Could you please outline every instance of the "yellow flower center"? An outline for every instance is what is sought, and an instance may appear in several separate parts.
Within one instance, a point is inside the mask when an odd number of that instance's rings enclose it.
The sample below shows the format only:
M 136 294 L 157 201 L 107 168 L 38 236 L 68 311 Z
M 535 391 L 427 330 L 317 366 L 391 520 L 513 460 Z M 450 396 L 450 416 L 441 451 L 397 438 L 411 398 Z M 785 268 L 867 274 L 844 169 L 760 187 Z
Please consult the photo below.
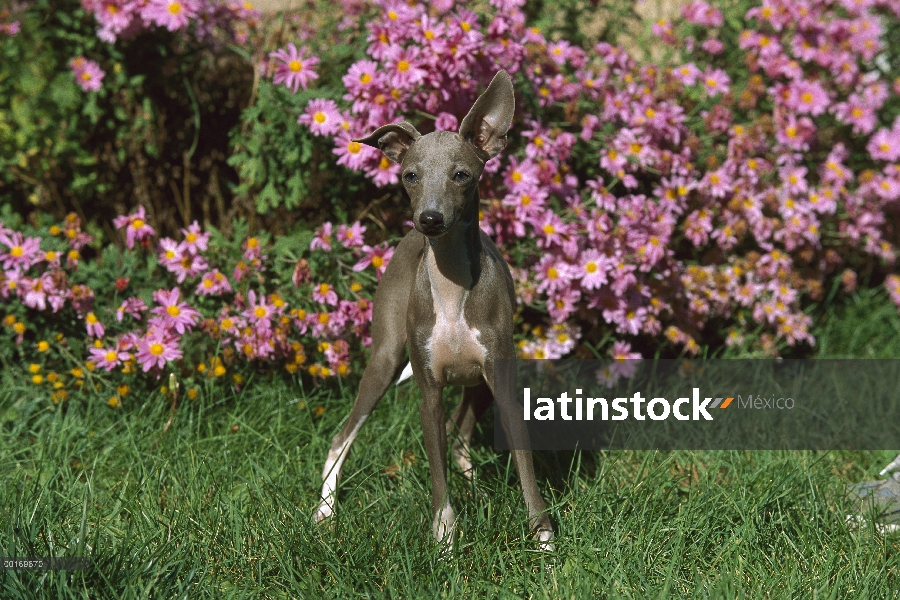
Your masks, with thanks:
M 361 150 L 361 144 L 355 141 L 350 141 L 347 147 L 348 152 L 352 154 L 358 154 Z
M 313 118 L 315 122 L 320 124 L 324 123 L 327 119 L 326 115 L 323 112 L 319 111 L 320 112 L 316 112 Z
M 319 290 L 320 294 L 326 294 L 329 292 L 330 288 L 329 284 L 325 283 L 323 283 L 319 286 Z
M 254 315 L 258 318 L 263 318 L 267 315 L 267 311 L 265 307 L 261 306 L 257 306 L 255 310 L 254 311 Z
M 92 324 L 92 325 L 97 323 L 98 321 L 94 313 L 90 312 L 86 317 L 86 319 L 87 323 Z
M 23 248 L 20 246 L 15 246 L 10 250 L 10 254 L 14 257 L 18 258 L 23 256 L 24 252 Z
M 531 205 L 529 204 L 533 201 L 532 200 L 530 196 L 526 194 L 521 197 L 521 204 L 524 206 Z
M 374 256 L 372 259 L 371 263 L 375 268 L 379 268 L 383 266 L 384 262 L 383 258 L 380 256 Z
M 164 350 L 163 346 L 158 343 L 153 343 L 149 349 L 151 354 L 155 356 L 159 356 L 163 354 Z
M 554 280 L 554 279 L 558 278 L 559 274 L 558 270 L 554 267 L 550 267 L 547 272 L 547 275 L 548 279 Z
M 470 31 L 471 27 L 471 24 L 466 21 L 461 21 L 460 24 L 461 29 L 466 32 Z
M 372 78 L 372 76 L 368 73 L 363 73 L 360 77 L 359 81 L 363 84 L 367 84 L 371 82 Z
M 297 60 L 292 60 L 294 61 L 289 62 L 288 66 L 291 71 L 295 72 L 299 72 L 301 71 L 303 67 L 301 62 Z
M 813 100 L 813 96 L 811 92 L 804 92 L 801 96 L 801 101 L 807 104 L 811 103 Z
M 598 269 L 598 265 L 594 262 L 589 262 L 585 267 L 586 271 L 589 273 L 595 273 Z
M 104 357 L 107 362 L 114 362 L 117 358 L 116 352 L 111 350 L 107 351 Z
M 398 71 L 402 72 L 406 72 L 410 67 L 409 62 L 405 60 L 400 60 L 397 65 L 397 67 Z
M 181 13 L 182 9 L 181 4 L 177 2 L 173 2 L 168 6 L 168 11 L 173 15 L 177 15 Z
M 514 171 L 511 176 L 512 181 L 517 183 L 521 181 L 523 177 L 520 171 Z
M 145 223 L 142 219 L 136 218 L 138 219 L 134 219 L 131 223 L 132 228 L 137 230 L 138 229 L 142 229 L 140 228 L 144 227 Z
M 177 317 L 180 315 L 181 311 L 179 307 L 175 305 L 172 305 L 167 307 L 167 313 L 172 317 Z

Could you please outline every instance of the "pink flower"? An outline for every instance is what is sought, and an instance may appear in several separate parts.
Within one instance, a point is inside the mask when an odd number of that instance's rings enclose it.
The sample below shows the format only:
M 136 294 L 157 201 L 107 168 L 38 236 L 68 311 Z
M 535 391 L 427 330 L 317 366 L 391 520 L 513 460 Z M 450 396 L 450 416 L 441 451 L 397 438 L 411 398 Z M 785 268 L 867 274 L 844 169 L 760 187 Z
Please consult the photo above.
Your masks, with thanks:
M 598 289 L 607 283 L 607 272 L 609 264 L 609 260 L 606 256 L 595 249 L 589 249 L 582 254 L 579 260 L 580 265 L 579 272 L 581 279 L 582 286 L 589 290 Z
M 335 102 L 331 100 L 319 99 L 312 99 L 308 105 L 306 111 L 298 118 L 298 123 L 309 127 L 311 132 L 316 135 L 332 135 L 338 132 L 342 127 L 342 117 Z
M 727 74 L 721 69 L 716 69 L 708 68 L 703 75 L 703 82 L 708 95 L 712 96 L 716 96 L 721 93 L 726 93 L 730 90 L 729 86 L 731 81 Z
M 298 50 L 293 43 L 289 43 L 287 50 L 283 49 L 273 52 L 269 56 L 279 61 L 272 83 L 278 84 L 283 83 L 295 94 L 301 86 L 306 90 L 310 81 L 318 78 L 318 74 L 313 69 L 321 60 L 315 56 L 305 57 L 308 50 L 304 45 Z
M 213 269 L 204 275 L 196 289 L 196 293 L 200 295 L 214 295 L 226 293 L 230 293 L 232 289 L 228 280 L 218 269 Z
M 181 233 L 184 235 L 183 248 L 190 254 L 195 255 L 207 250 L 210 232 L 203 233 L 196 219 L 187 229 L 181 229 Z
M 168 361 L 180 359 L 183 355 L 178 346 L 177 338 L 167 336 L 165 330 L 152 328 L 136 342 L 138 350 L 136 357 L 144 372 L 148 372 L 152 368 L 163 369 Z
M 829 106 L 830 99 L 828 94 L 822 85 L 816 81 L 802 80 L 795 82 L 788 87 L 788 94 L 786 103 L 789 108 L 800 113 L 808 113 L 814 115 L 822 115 Z
M 18 267 L 26 270 L 31 266 L 41 260 L 43 256 L 40 250 L 40 238 L 26 238 L 20 233 L 7 230 L 0 233 L 0 243 L 4 244 L 7 248 L 5 252 L 0 253 L 0 260 L 2 260 L 4 268 Z
M 104 369 L 109 372 L 113 370 L 124 361 L 130 358 L 129 353 L 113 348 L 90 348 L 90 359 L 96 366 Z
M 427 73 L 420 65 L 419 60 L 419 52 L 417 47 L 413 46 L 406 48 L 402 48 L 398 46 L 394 46 L 388 50 L 386 58 L 386 66 L 390 75 L 390 85 L 395 88 L 401 88 L 410 87 L 423 81 Z
M 116 320 L 121 323 L 126 313 L 138 320 L 142 318 L 141 312 L 147 310 L 147 307 L 143 300 L 135 296 L 125 300 L 116 311 Z
M 375 268 L 377 276 L 379 279 L 386 269 L 395 249 L 383 244 L 378 246 L 374 247 L 365 245 L 361 248 L 364 253 L 363 258 L 353 266 L 353 271 L 361 271 L 370 265 Z
M 86 326 L 88 335 L 99 339 L 103 337 L 105 333 L 105 326 L 97 318 L 93 312 L 89 312 L 85 317 Z
M 263 329 L 269 329 L 271 325 L 271 318 L 280 312 L 273 304 L 268 302 L 262 293 L 258 297 L 254 290 L 250 290 L 248 294 L 249 305 L 242 313 L 251 323 Z
M 184 28 L 188 25 L 190 19 L 197 16 L 199 7 L 196 0 L 149 0 L 142 10 L 141 15 L 145 20 L 172 31 Z
M 691 86 L 695 85 L 702 76 L 702 72 L 700 70 L 695 64 L 691 62 L 674 69 L 673 73 L 674 77 L 680 81 L 684 85 Z
M 158 290 L 153 294 L 154 299 L 160 306 L 152 309 L 151 313 L 160 316 L 158 320 L 164 329 L 173 328 L 178 334 L 183 334 L 191 329 L 201 316 L 199 312 L 190 307 L 186 302 L 179 302 L 180 290 L 176 287 L 169 291 Z
M 361 225 L 360 221 L 356 221 L 352 225 L 348 226 L 343 224 L 339 225 L 337 231 L 337 238 L 345 247 L 350 248 L 363 247 L 363 234 L 366 230 L 366 227 Z
M 149 238 L 155 234 L 155 230 L 147 224 L 145 210 L 143 206 L 139 206 L 136 212 L 131 215 L 116 217 L 113 222 L 116 228 L 119 229 L 126 227 L 126 247 L 132 250 L 135 241 L 142 241 Z
M 97 91 L 100 87 L 105 74 L 96 62 L 86 59 L 82 55 L 70 61 L 70 64 L 77 83 L 81 86 L 84 91 Z
M 321 283 L 313 288 L 313 294 L 312 292 L 313 299 L 320 303 L 324 304 L 337 305 L 338 303 L 338 297 L 332 286 L 327 283 Z
M 363 145 L 358 142 L 352 140 L 351 136 L 345 132 L 341 132 L 335 140 L 336 148 L 332 151 L 339 157 L 337 164 L 342 165 L 350 169 L 357 170 L 362 169 L 367 162 L 375 156 L 377 150 L 371 147 Z
M 330 252 L 333 239 L 333 226 L 331 222 L 325 222 L 320 228 L 316 230 L 313 240 L 310 243 L 310 250 L 315 250 L 319 249 Z
M 442 112 L 437 115 L 435 122 L 435 131 L 456 131 L 458 128 L 458 119 L 453 115 L 446 112 Z
M 882 128 L 877 131 L 870 139 L 866 148 L 873 159 L 877 160 L 896 161 L 900 156 L 900 117 L 895 121 L 892 129 Z

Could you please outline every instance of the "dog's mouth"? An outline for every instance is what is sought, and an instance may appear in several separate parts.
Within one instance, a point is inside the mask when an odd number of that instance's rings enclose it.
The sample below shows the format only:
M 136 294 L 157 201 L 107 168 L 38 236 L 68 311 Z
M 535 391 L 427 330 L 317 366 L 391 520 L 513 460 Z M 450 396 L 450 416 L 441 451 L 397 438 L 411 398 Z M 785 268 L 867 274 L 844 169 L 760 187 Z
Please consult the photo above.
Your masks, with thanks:
M 424 211 L 418 218 L 415 223 L 415 227 L 417 231 L 430 238 L 438 238 L 446 234 L 455 224 L 456 220 L 454 215 L 446 215 L 433 211 Z
M 424 235 L 430 238 L 437 238 L 442 236 L 448 232 L 449 227 L 445 225 L 430 225 L 428 226 L 420 224 L 416 224 L 416 229 Z

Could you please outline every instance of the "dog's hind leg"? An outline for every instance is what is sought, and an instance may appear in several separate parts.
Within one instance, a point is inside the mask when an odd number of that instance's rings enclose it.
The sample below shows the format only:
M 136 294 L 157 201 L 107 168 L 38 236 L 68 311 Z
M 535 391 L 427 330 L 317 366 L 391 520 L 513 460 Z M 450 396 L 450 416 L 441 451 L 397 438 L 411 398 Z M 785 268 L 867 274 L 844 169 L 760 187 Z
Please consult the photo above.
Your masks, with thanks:
M 483 382 L 476 386 L 464 388 L 461 401 L 446 425 L 448 435 L 453 441 L 452 448 L 453 458 L 467 479 L 471 480 L 473 475 L 473 469 L 470 452 L 470 444 L 475 425 L 493 401 L 493 397 L 489 387 Z

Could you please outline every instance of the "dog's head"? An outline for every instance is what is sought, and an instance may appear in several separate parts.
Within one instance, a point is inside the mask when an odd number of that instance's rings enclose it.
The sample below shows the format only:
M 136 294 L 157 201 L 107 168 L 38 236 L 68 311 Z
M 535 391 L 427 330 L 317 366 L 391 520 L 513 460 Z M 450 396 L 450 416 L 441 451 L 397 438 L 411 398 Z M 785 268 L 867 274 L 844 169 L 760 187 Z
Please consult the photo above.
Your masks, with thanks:
M 505 147 L 515 108 L 514 94 L 510 76 L 504 69 L 496 74 L 488 88 L 476 101 L 462 122 L 458 133 L 439 131 L 422 136 L 413 125 L 405 121 L 380 127 L 368 136 L 355 141 L 380 149 L 387 158 L 402 165 L 401 180 L 411 199 L 415 228 L 426 236 L 439 237 L 451 229 L 467 212 L 477 200 L 477 184 L 487 160 L 495 156 Z M 474 213 L 477 220 L 478 208 L 476 204 Z

